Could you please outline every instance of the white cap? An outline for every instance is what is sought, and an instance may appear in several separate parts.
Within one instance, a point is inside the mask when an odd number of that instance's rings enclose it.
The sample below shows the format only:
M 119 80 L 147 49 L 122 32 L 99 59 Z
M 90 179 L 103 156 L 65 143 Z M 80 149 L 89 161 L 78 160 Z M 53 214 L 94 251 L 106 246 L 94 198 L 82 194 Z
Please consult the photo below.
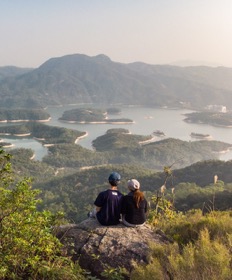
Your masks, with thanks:
M 129 179 L 127 184 L 129 189 L 132 191 L 140 189 L 140 183 L 135 179 Z

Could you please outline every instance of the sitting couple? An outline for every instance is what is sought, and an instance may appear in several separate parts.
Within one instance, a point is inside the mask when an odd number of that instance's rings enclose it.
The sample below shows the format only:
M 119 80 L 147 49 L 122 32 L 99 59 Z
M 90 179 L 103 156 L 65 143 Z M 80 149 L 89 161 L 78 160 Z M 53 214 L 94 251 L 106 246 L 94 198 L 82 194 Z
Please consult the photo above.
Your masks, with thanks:
M 125 196 L 120 192 L 119 192 L 117 187 L 120 181 L 121 177 L 116 171 L 110 174 L 108 180 L 111 188 L 100 193 L 99 194 L 94 203 L 96 207 L 96 211 L 94 214 L 100 224 L 108 226 L 112 225 L 116 225 L 120 223 L 120 219 L 122 214 L 122 221 L 124 225 L 132 227 L 140 226 L 144 224 L 146 220 L 147 206 L 147 202 L 143 194 L 140 190 L 140 183 L 134 179 L 128 180 L 127 187 L 128 185 L 129 193 Z

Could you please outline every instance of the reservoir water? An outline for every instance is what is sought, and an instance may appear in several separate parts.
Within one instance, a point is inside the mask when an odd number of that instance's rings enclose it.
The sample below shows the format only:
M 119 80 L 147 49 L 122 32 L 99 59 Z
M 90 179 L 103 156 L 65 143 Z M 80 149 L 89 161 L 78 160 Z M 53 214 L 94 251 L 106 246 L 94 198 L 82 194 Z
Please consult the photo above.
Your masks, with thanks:
M 86 132 L 89 134 L 77 143 L 86 148 L 92 149 L 92 141 L 99 136 L 104 134 L 108 129 L 115 128 L 127 128 L 132 134 L 149 135 L 156 130 L 162 130 L 168 138 L 175 138 L 187 141 L 197 141 L 189 135 L 193 132 L 205 134 L 210 134 L 213 140 L 217 140 L 232 144 L 232 128 L 219 127 L 201 124 L 186 123 L 184 120 L 184 114 L 192 111 L 186 110 L 170 109 L 135 107 L 121 107 L 121 115 L 109 115 L 109 118 L 128 118 L 133 120 L 134 124 L 83 124 L 67 123 L 59 121 L 59 119 L 64 111 L 80 107 L 84 105 L 66 105 L 68 106 L 56 107 L 50 107 L 46 109 L 51 114 L 51 121 L 45 124 L 53 126 L 59 126 Z M 0 136 L 6 141 L 14 144 L 14 147 L 30 148 L 35 151 L 36 159 L 41 160 L 43 156 L 47 154 L 47 149 L 34 139 L 26 137 L 27 138 L 5 137 Z M 220 160 L 228 160 L 232 159 L 232 150 L 220 156 Z M 5 123 L 1 123 L 0 126 L 10 125 Z M 84 107 L 93 108 L 92 104 L 88 106 Z M 160 140 L 161 138 L 157 136 L 156 140 Z

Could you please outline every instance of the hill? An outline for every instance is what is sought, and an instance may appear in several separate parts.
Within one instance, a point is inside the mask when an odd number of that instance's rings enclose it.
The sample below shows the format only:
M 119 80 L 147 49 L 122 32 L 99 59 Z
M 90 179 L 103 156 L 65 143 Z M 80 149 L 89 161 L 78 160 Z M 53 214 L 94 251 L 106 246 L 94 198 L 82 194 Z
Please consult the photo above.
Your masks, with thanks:
M 1 80 L 7 77 L 13 77 L 27 73 L 32 70 L 34 69 L 30 68 L 23 68 L 12 66 L 3 66 L 5 67 L 0 67 L 0 80 Z
M 48 105 L 55 105 L 75 103 L 124 104 L 130 105 L 131 104 L 147 106 L 163 106 L 176 107 L 201 108 L 209 104 L 226 104 L 227 108 L 232 108 L 232 69 L 220 67 L 216 68 L 204 67 L 181 67 L 166 65 L 151 65 L 139 62 L 135 63 L 125 64 L 112 61 L 104 55 L 100 55 L 93 57 L 77 54 L 56 58 L 52 58 L 47 61 L 38 68 L 14 77 L 7 77 L 0 80 L 0 100 L 1 107 L 25 107 L 36 108 L 44 107 Z

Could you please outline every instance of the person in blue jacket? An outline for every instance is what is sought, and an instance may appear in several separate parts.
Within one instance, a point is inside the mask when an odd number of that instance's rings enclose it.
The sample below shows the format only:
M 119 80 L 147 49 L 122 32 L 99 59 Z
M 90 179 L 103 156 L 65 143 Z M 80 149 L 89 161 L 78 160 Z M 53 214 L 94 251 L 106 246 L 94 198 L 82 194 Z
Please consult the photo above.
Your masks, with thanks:
M 116 225 L 120 223 L 121 213 L 121 203 L 123 195 L 118 189 L 118 185 L 120 182 L 121 178 L 120 174 L 116 172 L 112 172 L 109 176 L 108 180 L 110 187 L 110 188 L 104 191 L 100 192 L 95 201 L 94 204 L 96 208 L 96 213 L 95 215 L 98 221 L 101 225 L 109 226 L 112 225 Z

